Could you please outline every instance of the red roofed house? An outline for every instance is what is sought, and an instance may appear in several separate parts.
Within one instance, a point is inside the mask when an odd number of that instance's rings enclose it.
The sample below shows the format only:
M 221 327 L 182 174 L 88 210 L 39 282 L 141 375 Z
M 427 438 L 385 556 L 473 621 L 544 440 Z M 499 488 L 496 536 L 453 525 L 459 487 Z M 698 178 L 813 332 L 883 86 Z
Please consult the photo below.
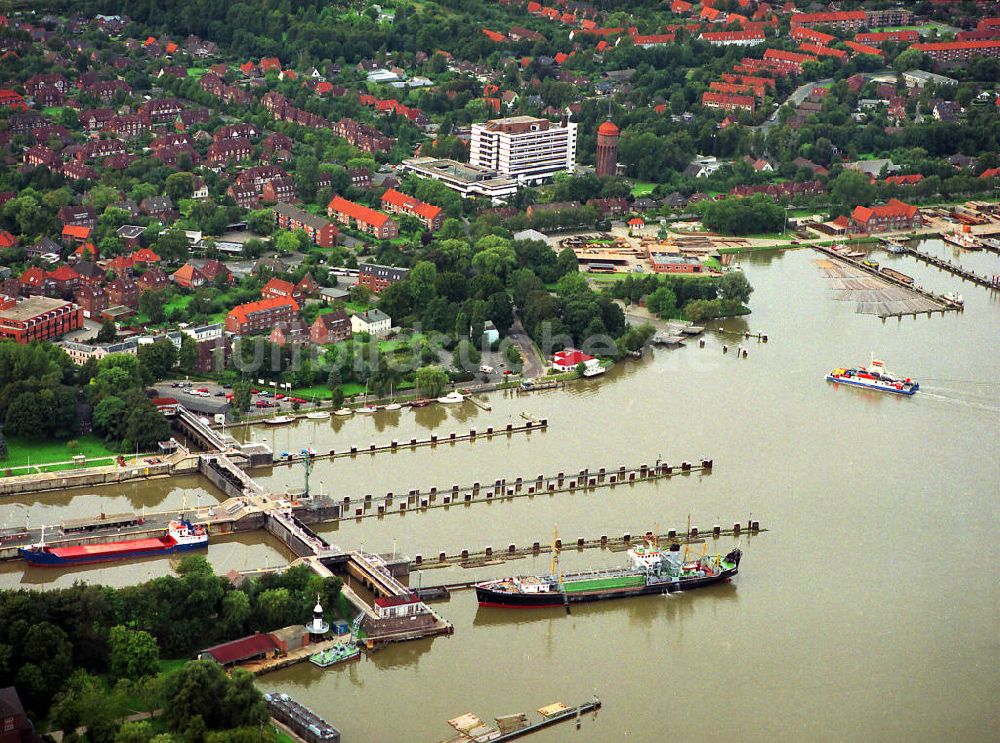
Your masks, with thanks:
M 922 226 L 922 218 L 918 207 L 906 204 L 896 199 L 890 199 L 887 204 L 873 207 L 857 206 L 852 213 L 850 220 L 849 231 L 856 233 L 872 233 L 915 229 Z
M 754 96 L 738 95 L 734 95 L 710 91 L 703 92 L 702 105 L 706 107 L 723 109 L 724 110 L 745 110 L 752 113 L 754 111 L 756 102 Z
M 553 370 L 562 372 L 575 370 L 579 364 L 583 363 L 586 368 L 596 367 L 600 365 L 599 361 L 594 357 L 575 349 L 566 349 L 553 355 L 552 362 Z
M 225 321 L 225 331 L 241 335 L 270 332 L 280 324 L 293 322 L 298 317 L 299 305 L 294 299 L 288 298 L 272 297 L 254 302 L 239 305 L 231 310 L 228 314 Z
M 831 48 L 815 44 L 803 43 L 798 47 L 801 51 L 821 57 L 825 56 L 840 59 L 846 59 L 847 54 L 843 49 Z
M 775 68 L 785 72 L 790 72 L 801 73 L 803 65 L 807 62 L 814 62 L 818 61 L 816 57 L 810 55 L 774 49 L 767 49 L 764 54 L 764 60 Z
M 261 59 L 260 64 L 260 69 L 265 74 L 270 71 L 282 72 L 282 66 L 280 60 L 276 57 L 266 57 Z
M 882 51 L 876 47 L 854 41 L 848 40 L 844 42 L 847 47 L 857 54 L 867 54 L 880 57 L 884 56 Z
M 8 231 L 4 230 L 0 230 L 0 248 L 9 248 L 14 246 L 18 240 Z
M 278 203 L 274 209 L 276 222 L 281 228 L 291 230 L 303 229 L 315 245 L 326 248 L 331 248 L 336 245 L 339 231 L 335 225 L 322 217 L 314 215 L 290 204 Z
M 978 56 L 983 56 L 993 58 L 1000 58 L 1000 40 L 948 42 L 934 43 L 921 43 L 913 44 L 910 48 L 924 53 L 938 65 L 943 67 L 947 67 L 964 62 Z
M 765 42 L 765 36 L 763 32 L 738 31 L 725 31 L 723 32 L 703 32 L 699 38 L 712 44 L 718 46 L 750 46 Z
M 440 228 L 443 222 L 444 215 L 440 207 L 426 203 L 400 192 L 395 189 L 391 188 L 384 192 L 381 198 L 381 205 L 384 210 L 392 214 L 407 214 L 420 220 L 428 231 L 434 231 Z
M 145 263 L 147 264 L 160 262 L 160 258 L 154 251 L 149 248 L 140 248 L 132 253 L 130 257 L 134 263 Z
M 303 298 L 302 295 L 295 285 L 288 281 L 273 276 L 261 289 L 261 297 L 265 299 L 270 298 L 289 298 L 300 302 Z
M 170 276 L 171 280 L 178 286 L 189 288 L 196 288 L 202 286 L 206 281 L 205 277 L 196 267 L 189 263 L 187 263 L 182 266 Z
M 866 11 L 860 10 L 857 11 L 821 12 L 813 13 L 794 13 L 791 17 L 790 23 L 792 28 L 799 26 L 815 26 L 820 25 L 843 29 L 857 29 L 867 25 L 868 20 Z
M 897 185 L 913 185 L 920 182 L 925 177 L 921 174 L 912 174 L 908 175 L 896 175 L 885 177 L 885 183 Z
M 327 210 L 328 216 L 336 218 L 340 223 L 348 225 L 354 224 L 357 229 L 375 236 L 380 239 L 392 239 L 398 236 L 398 226 L 388 215 L 336 196 L 329 202 Z
M 914 30 L 896 31 L 878 32 L 860 33 L 855 36 L 855 41 L 862 44 L 873 45 L 878 45 L 889 42 L 912 43 L 919 41 L 920 36 L 918 32 Z
M 88 241 L 90 237 L 91 231 L 91 227 L 86 227 L 74 225 L 65 225 L 62 231 L 62 240 L 69 241 L 81 244 Z
M 991 168 L 983 171 L 979 176 L 980 179 L 987 179 L 1000 177 L 1000 166 L 995 168 Z

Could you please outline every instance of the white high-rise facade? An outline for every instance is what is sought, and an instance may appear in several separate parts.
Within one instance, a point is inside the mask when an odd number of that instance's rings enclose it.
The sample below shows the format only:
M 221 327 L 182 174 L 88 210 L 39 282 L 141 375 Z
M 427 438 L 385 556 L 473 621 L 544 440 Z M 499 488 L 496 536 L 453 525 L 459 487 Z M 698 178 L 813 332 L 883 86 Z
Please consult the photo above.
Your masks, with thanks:
M 577 127 L 576 123 L 556 124 L 544 119 L 527 116 L 516 116 L 473 125 L 471 131 L 470 164 L 490 169 L 504 175 L 524 181 L 538 181 L 563 171 L 572 173 L 575 169 Z

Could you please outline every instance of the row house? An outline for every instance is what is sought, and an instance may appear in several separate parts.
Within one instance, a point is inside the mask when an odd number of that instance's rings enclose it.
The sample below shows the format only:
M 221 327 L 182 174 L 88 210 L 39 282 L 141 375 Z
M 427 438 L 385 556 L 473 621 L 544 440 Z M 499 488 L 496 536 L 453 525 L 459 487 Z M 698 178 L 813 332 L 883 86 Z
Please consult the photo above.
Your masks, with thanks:
M 405 278 L 409 269 L 383 265 L 364 263 L 359 265 L 358 280 L 358 285 L 367 287 L 374 294 L 378 294 L 391 285 Z
M 255 188 L 248 186 L 233 184 L 226 191 L 226 195 L 233 199 L 237 206 L 246 209 L 255 209 L 257 206 L 259 195 Z
M 116 155 L 125 154 L 126 150 L 125 143 L 118 139 L 98 139 L 87 141 L 76 153 L 76 158 L 79 162 Z
M 701 33 L 699 38 L 715 46 L 752 46 L 765 42 L 765 36 L 763 32 L 743 31 L 724 31 L 722 32 L 705 32 Z
M 7 118 L 8 132 L 13 136 L 22 135 L 27 136 L 37 129 L 49 125 L 50 121 L 36 111 L 24 111 L 13 114 Z
M 106 157 L 102 162 L 102 166 L 107 169 L 112 170 L 123 170 L 139 159 L 138 155 L 129 153 Z
M 265 165 L 248 168 L 240 172 L 233 183 L 238 186 L 252 188 L 257 194 L 261 193 L 265 184 L 271 180 L 277 178 L 284 178 L 288 175 L 284 169 L 276 165 Z
M 22 95 L 11 89 L 0 89 L 0 108 L 7 108 L 12 109 L 25 110 L 27 106 Z
M 345 117 L 331 126 L 333 133 L 338 136 L 345 139 L 354 146 L 373 154 L 390 152 L 396 140 L 385 135 L 375 128 Z
M 65 178 L 76 181 L 91 180 L 96 180 L 98 177 L 96 170 L 90 166 L 78 161 L 69 161 L 63 164 L 60 171 Z
M 275 277 L 270 279 L 261 290 L 262 299 L 275 298 L 290 298 L 299 303 L 318 292 L 318 285 L 308 272 L 297 284 Z
M 414 217 L 420 221 L 428 231 L 435 231 L 441 227 L 444 217 L 442 209 L 438 206 L 432 205 L 398 191 L 393 187 L 384 192 L 381 198 L 381 203 L 383 210 L 391 214 L 404 214 Z
M 995 59 L 1000 59 L 1000 40 L 988 40 L 984 41 L 969 41 L 914 44 L 909 48 L 922 52 L 935 62 L 938 67 L 948 67 L 967 62 L 972 59 L 980 56 Z
M 211 117 L 211 113 L 209 109 L 201 107 L 194 109 L 187 109 L 179 113 L 175 121 L 175 125 L 180 131 L 209 121 Z
M 328 216 L 333 217 L 343 224 L 348 225 L 354 225 L 356 229 L 371 234 L 379 239 L 392 239 L 398 236 L 398 225 L 388 215 L 370 208 L 347 200 L 337 195 L 329 203 L 327 209 Z
M 290 298 L 279 298 L 275 297 L 239 305 L 231 310 L 227 315 L 225 322 L 225 332 L 241 335 L 269 332 L 281 324 L 290 323 L 298 318 L 299 306 L 297 302 Z
M 106 104 L 112 102 L 117 95 L 128 96 L 132 94 L 132 89 L 130 85 L 123 80 L 114 79 L 116 80 L 94 82 L 81 88 L 81 92 L 89 95 Z
M 352 331 L 350 318 L 342 308 L 333 312 L 318 315 L 309 330 L 309 339 L 313 344 L 326 345 L 350 339 Z
M 764 63 L 781 72 L 800 74 L 805 63 L 819 61 L 816 57 L 811 55 L 774 49 L 767 49 L 764 54 Z
M 705 91 L 702 97 L 702 106 L 710 108 L 715 108 L 729 111 L 736 110 L 745 110 L 753 113 L 755 109 L 756 101 L 753 96 L 741 95 L 735 95 L 711 91 Z
M 289 176 L 272 179 L 265 184 L 261 193 L 261 200 L 273 203 L 293 203 L 297 198 L 297 192 L 294 180 Z
M 58 154 L 48 147 L 41 145 L 35 145 L 26 149 L 23 155 L 23 159 L 26 164 L 51 169 L 56 168 L 60 162 L 60 158 Z
M 27 296 L 43 295 L 43 296 L 71 298 L 81 284 L 81 277 L 75 270 L 66 265 L 61 265 L 49 272 L 34 266 L 29 268 L 20 276 L 20 291 Z
M 213 142 L 219 142 L 234 139 L 254 139 L 260 135 L 260 130 L 252 124 L 241 122 L 234 124 L 222 127 L 215 132 L 213 136 Z
M 170 281 L 176 285 L 185 288 L 198 288 L 206 283 L 206 279 L 203 273 L 199 269 L 189 262 L 183 265 L 170 275 Z
M 46 88 L 51 88 L 63 95 L 68 93 L 70 86 L 69 82 L 64 75 L 56 73 L 48 74 L 37 74 L 30 77 L 24 82 L 24 87 L 26 94 L 32 97 L 36 97 L 38 93 Z
M 65 100 L 65 96 L 55 88 L 45 87 L 38 91 L 33 98 L 35 105 L 39 107 L 46 107 L 59 106 L 63 104 Z
M 736 196 L 744 197 L 759 194 L 764 194 L 776 199 L 789 199 L 802 195 L 814 196 L 825 193 L 827 189 L 820 180 L 753 185 L 739 185 L 732 188 L 730 194 Z
M 228 139 L 226 140 L 213 142 L 208 148 L 206 157 L 208 162 L 214 164 L 225 164 L 242 160 L 250 157 L 253 151 L 253 145 L 251 141 L 247 139 Z
M 308 235 L 313 243 L 320 247 L 331 248 L 336 245 L 339 231 L 335 225 L 327 220 L 290 204 L 284 203 L 278 203 L 275 207 L 275 219 L 278 226 L 284 229 L 294 230 L 301 229 Z
M 176 167 L 182 155 L 187 155 L 192 164 L 198 163 L 199 157 L 197 151 L 189 144 L 183 144 L 181 145 L 165 146 L 154 151 L 154 157 L 169 166 Z
M 130 138 L 138 136 L 148 129 L 148 125 L 141 116 L 133 114 L 119 114 L 112 119 L 107 128 L 110 131 L 114 132 L 117 136 Z
M 32 133 L 35 144 L 46 144 L 53 140 L 57 140 L 61 146 L 65 146 L 72 142 L 72 133 L 64 126 L 56 124 L 51 124 L 42 127 L 36 128 Z
M 167 98 L 163 99 L 153 99 L 145 102 L 139 106 L 138 113 L 151 123 L 161 123 L 169 121 L 175 118 L 180 112 L 184 110 L 184 104 L 179 100 L 175 98 Z
M 862 10 L 856 11 L 842 11 L 807 13 L 793 13 L 790 20 L 791 27 L 803 26 L 807 27 L 820 26 L 827 26 L 843 30 L 857 30 L 868 25 L 868 14 Z
M 69 206 L 61 207 L 57 213 L 57 217 L 64 226 L 70 225 L 84 227 L 92 229 L 96 228 L 98 219 L 95 208 L 79 205 L 81 206 Z
M 849 221 L 848 230 L 853 233 L 876 233 L 890 231 L 911 230 L 920 228 L 922 224 L 922 217 L 918 207 L 904 203 L 896 199 L 890 199 L 887 204 L 873 207 L 857 206 L 853 211 Z
M 166 147 L 173 147 L 181 145 L 188 145 L 193 147 L 194 142 L 189 134 L 180 132 L 169 132 L 156 136 L 150 143 L 150 147 L 154 152 Z
M 107 108 L 86 109 L 81 113 L 79 118 L 82 125 L 88 131 L 93 132 L 106 129 L 114 119 L 116 115 L 115 109 Z

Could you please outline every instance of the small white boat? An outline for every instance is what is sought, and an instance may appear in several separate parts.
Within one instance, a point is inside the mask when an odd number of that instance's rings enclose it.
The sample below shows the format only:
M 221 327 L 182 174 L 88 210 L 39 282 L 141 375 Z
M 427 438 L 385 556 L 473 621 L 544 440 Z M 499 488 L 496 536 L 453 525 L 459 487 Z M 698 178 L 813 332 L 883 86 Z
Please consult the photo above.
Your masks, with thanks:
M 954 292 L 950 292 L 943 295 L 944 299 L 957 305 L 962 306 L 964 305 L 964 299 L 963 295 Z
M 307 413 L 306 414 L 306 418 L 314 420 L 324 420 L 330 417 L 330 411 L 312 411 Z
M 351 408 L 345 407 L 334 411 L 334 414 L 338 416 L 348 416 L 352 415 L 354 411 Z
M 462 394 L 456 391 L 454 391 L 445 396 L 437 398 L 437 401 L 444 404 L 452 404 L 464 402 L 465 398 Z
M 284 425 L 292 422 L 296 419 L 290 416 L 284 415 L 268 419 L 266 419 L 263 421 L 265 425 L 275 426 L 280 425 Z
M 357 408 L 355 412 L 362 414 L 373 414 L 377 411 L 377 407 L 373 406 L 366 405 L 361 407 Z
M 584 377 L 592 377 L 600 375 L 606 372 L 606 368 L 598 364 L 597 365 L 589 366 L 584 369 L 583 374 Z
M 383 407 L 384 410 L 389 411 L 394 411 L 399 410 L 403 407 L 400 403 L 391 402 Z

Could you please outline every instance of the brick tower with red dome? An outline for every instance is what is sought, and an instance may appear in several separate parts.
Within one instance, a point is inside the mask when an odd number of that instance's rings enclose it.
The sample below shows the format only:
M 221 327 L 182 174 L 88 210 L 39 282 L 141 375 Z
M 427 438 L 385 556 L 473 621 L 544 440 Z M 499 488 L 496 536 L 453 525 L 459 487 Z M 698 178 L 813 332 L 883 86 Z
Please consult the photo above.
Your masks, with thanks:
M 620 132 L 618 127 L 608 119 L 597 128 L 597 140 L 595 162 L 595 174 L 600 177 L 609 177 L 617 174 L 617 151 Z

